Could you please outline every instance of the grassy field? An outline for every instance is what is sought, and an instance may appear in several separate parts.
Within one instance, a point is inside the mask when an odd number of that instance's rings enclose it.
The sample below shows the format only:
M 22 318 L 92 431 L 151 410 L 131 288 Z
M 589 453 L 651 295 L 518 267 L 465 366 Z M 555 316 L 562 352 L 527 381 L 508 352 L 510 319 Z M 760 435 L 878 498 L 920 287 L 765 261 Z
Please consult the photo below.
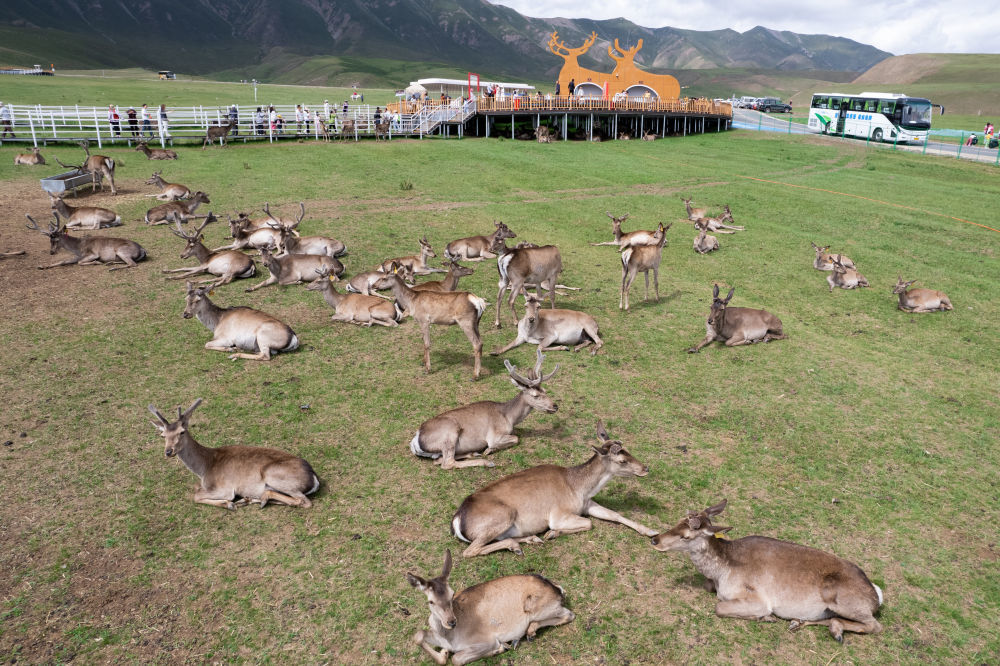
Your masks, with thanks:
M 841 646 L 821 627 L 790 634 L 786 625 L 716 618 L 712 596 L 686 557 L 654 551 L 648 540 L 621 526 L 598 522 L 592 531 L 455 564 L 451 583 L 457 589 L 504 574 L 538 571 L 564 587 L 577 619 L 489 663 L 995 663 L 1000 655 L 994 620 L 1000 607 L 997 362 L 997 232 L 995 208 L 1000 191 L 994 167 L 887 152 L 820 138 L 737 132 L 651 142 L 533 144 L 499 140 L 237 146 L 203 152 L 181 147 L 178 162 L 155 165 L 170 180 L 208 191 L 216 213 L 259 209 L 265 200 L 287 215 L 306 202 L 305 232 L 330 234 L 347 242 L 349 274 L 416 248 L 425 234 L 439 253 L 450 239 L 486 232 L 502 219 L 524 240 L 559 245 L 565 268 L 561 282 L 582 288 L 557 303 L 595 315 L 607 346 L 596 356 L 553 351 L 545 367 L 561 366 L 548 389 L 561 406 L 555 415 L 534 414 L 518 428 L 519 446 L 496 455 L 497 468 L 444 471 L 410 454 L 407 444 L 421 421 L 462 403 L 513 396 L 499 357 L 484 358 L 485 377 L 471 383 L 471 348 L 457 328 L 432 331 L 431 374 L 422 371 L 420 334 L 411 321 L 392 331 L 330 324 L 328 306 L 298 285 L 243 293 L 264 276 L 217 289 L 215 302 L 260 308 L 292 324 L 303 347 L 269 363 L 235 362 L 202 347 L 211 335 L 198 321 L 181 319 L 184 287 L 159 273 L 180 266 L 181 241 L 164 229 L 141 225 L 152 166 L 117 148 L 119 194 L 80 198 L 116 208 L 128 224 L 110 233 L 139 240 L 150 254 L 140 268 L 109 273 L 98 266 L 35 270 L 51 260 L 43 236 L 23 229 L 24 212 L 45 220 L 48 206 L 36 180 L 52 168 L 13 168 L 10 148 L 0 152 L 1 250 L 26 248 L 29 255 L 0 262 L 5 353 L 0 457 L 5 509 L 0 525 L 0 659 L 23 662 L 217 663 L 397 663 L 421 658 L 409 637 L 427 623 L 426 602 L 402 574 L 438 572 L 445 549 L 463 550 L 447 526 L 463 497 L 491 480 L 538 463 L 575 464 L 588 459 L 597 419 L 652 471 L 645 479 L 612 482 L 596 500 L 654 528 L 671 526 L 687 512 L 728 498 L 731 537 L 760 533 L 826 549 L 859 564 L 885 592 L 881 636 L 849 635 Z M 324 482 L 309 511 L 272 506 L 228 512 L 191 501 L 196 478 L 175 459 L 167 459 L 145 406 L 185 406 L 206 399 L 193 418 L 192 434 L 205 445 L 252 444 L 282 448 L 309 459 Z M 588 245 L 612 237 L 606 211 L 631 214 L 626 230 L 672 222 L 660 277 L 660 301 L 643 302 L 640 280 L 633 288 L 631 313 L 618 311 L 620 263 L 614 248 Z M 737 287 L 733 305 L 767 308 L 780 317 L 790 338 L 773 344 L 684 352 L 701 339 L 713 284 Z M 721 238 L 720 252 L 695 255 L 680 196 L 717 209 L 727 202 L 747 232 Z M 851 255 L 873 288 L 832 293 L 812 262 L 811 240 Z M 899 312 L 890 290 L 899 274 L 949 294 L 955 311 L 921 316 Z M 495 303 L 497 268 L 485 261 L 462 285 Z M 514 328 L 491 329 L 494 303 L 483 318 L 486 351 L 510 341 Z M 505 355 L 523 368 L 535 353 L 527 345 Z M 79 149 L 54 148 L 45 156 L 73 160 Z M 223 245 L 226 228 L 207 228 L 209 243 Z

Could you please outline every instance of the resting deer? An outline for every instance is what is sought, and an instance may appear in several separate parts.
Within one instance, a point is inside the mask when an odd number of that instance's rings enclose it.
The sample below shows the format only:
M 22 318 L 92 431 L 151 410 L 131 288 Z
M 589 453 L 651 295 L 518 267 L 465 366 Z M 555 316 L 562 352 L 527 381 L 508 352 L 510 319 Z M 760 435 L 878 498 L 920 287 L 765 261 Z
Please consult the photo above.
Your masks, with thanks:
M 656 133 L 650 131 L 646 131 L 641 138 L 642 141 L 654 141 L 658 138 Z
M 148 210 L 144 217 L 145 224 L 152 226 L 170 224 L 174 222 L 186 223 L 190 219 L 198 219 L 206 217 L 205 215 L 195 215 L 195 210 L 203 203 L 212 203 L 205 192 L 197 191 L 188 201 L 172 201 L 158 205 Z
M 313 280 L 317 270 L 324 269 L 338 277 L 344 273 L 344 267 L 336 258 L 319 255 L 290 254 L 279 257 L 274 255 L 267 246 L 260 249 L 262 263 L 268 268 L 270 275 L 265 281 L 257 285 L 246 289 L 248 293 L 269 285 L 277 284 L 281 287 Z
M 518 323 L 516 339 L 504 347 L 496 350 L 490 355 L 500 355 L 522 344 L 537 344 L 539 352 L 569 350 L 577 351 L 592 344 L 591 354 L 595 355 L 604 344 L 598 335 L 598 326 L 594 317 L 582 312 L 563 309 L 541 310 L 542 301 L 522 290 L 525 300 L 525 315 Z
M 116 212 L 106 208 L 94 206 L 88 206 L 76 207 L 66 204 L 62 197 L 49 194 L 52 211 L 66 219 L 66 229 L 75 228 L 89 230 L 122 226 L 122 219 Z
M 375 291 L 374 284 L 382 279 L 387 274 L 379 270 L 374 270 L 355 274 L 346 284 L 345 289 L 350 292 L 386 298 Z M 413 287 L 413 276 L 409 269 L 402 267 L 397 264 L 390 264 L 388 272 L 400 275 L 400 276 L 408 286 Z
M 517 235 L 502 222 L 495 221 L 495 230 L 490 236 L 476 236 L 463 238 L 452 241 L 446 245 L 444 253 L 445 258 L 452 261 L 480 261 L 495 258 L 496 254 L 490 250 L 497 238 L 513 238 Z
M 347 251 L 344 243 L 336 239 L 322 236 L 298 236 L 297 228 L 304 218 L 305 211 L 304 203 L 300 202 L 300 216 L 294 221 L 277 218 L 270 213 L 268 204 L 265 203 L 264 213 L 271 219 L 270 226 L 279 231 L 281 237 L 279 247 L 281 252 L 289 254 L 300 254 L 323 255 L 331 257 L 337 257 L 345 255 Z
M 314 270 L 319 277 L 305 287 L 310 291 L 319 291 L 328 305 L 336 311 L 331 317 L 332 321 L 345 322 L 370 327 L 374 324 L 390 327 L 396 327 L 402 318 L 402 313 L 393 302 L 380 297 L 351 293 L 339 293 L 333 283 L 337 278 L 325 267 Z
M 645 279 L 645 293 L 644 300 L 648 300 L 649 270 L 653 270 L 656 301 L 659 301 L 658 288 L 658 272 L 662 256 L 662 250 L 666 240 L 665 234 L 672 224 L 665 227 L 660 223 L 656 232 L 657 242 L 653 245 L 641 245 L 628 247 L 622 252 L 620 257 L 623 268 L 620 298 L 620 309 L 629 310 L 629 294 L 631 285 L 639 272 L 643 272 Z
M 544 540 L 550 540 L 560 535 L 587 531 L 593 527 L 587 516 L 620 523 L 648 537 L 655 536 L 656 532 L 594 502 L 592 498 L 614 477 L 645 477 L 649 470 L 624 449 L 621 442 L 610 439 L 602 423 L 598 421 L 597 434 L 602 443 L 601 448 L 593 447 L 595 454 L 585 463 L 570 468 L 553 465 L 543 465 L 526 469 L 498 480 L 475 492 L 464 500 L 451 522 L 452 531 L 457 538 L 470 544 L 463 553 L 463 557 L 472 557 L 506 549 L 522 555 L 521 543 L 543 543 L 537 535 L 544 531 Z
M 878 633 L 883 629 L 874 616 L 883 601 L 883 591 L 855 564 L 826 552 L 794 543 L 762 536 L 747 536 L 733 541 L 722 536 L 732 528 L 713 525 L 712 519 L 727 507 L 725 500 L 700 512 L 691 512 L 670 530 L 652 538 L 652 546 L 658 550 L 687 552 L 698 571 L 707 578 L 706 589 L 717 594 L 716 611 L 717 616 L 751 620 L 773 621 L 777 618 L 792 620 L 790 627 L 793 631 L 805 626 L 824 625 L 838 642 L 842 642 L 844 630 L 862 633 Z
M 148 160 L 176 160 L 178 157 L 177 153 L 172 149 L 150 148 L 146 142 L 139 142 L 136 146 L 135 151 L 144 153 Z
M 699 222 L 710 231 L 725 234 L 733 234 L 738 231 L 744 231 L 746 227 L 732 224 L 733 219 L 730 207 L 725 204 L 723 213 L 719 218 L 707 217 L 700 218 L 694 222 Z
M 190 189 L 183 185 L 174 183 L 169 183 L 161 178 L 162 171 L 158 171 L 153 173 L 151 178 L 144 183 L 148 185 L 154 185 L 160 188 L 160 194 L 147 196 L 154 197 L 162 201 L 172 202 L 181 199 L 187 199 L 191 197 L 192 193 Z
M 811 244 L 816 253 L 814 260 L 814 268 L 823 271 L 830 271 L 834 270 L 833 259 L 833 255 L 827 252 L 830 248 L 830 246 L 821 247 L 811 242 Z M 838 255 L 842 264 L 847 268 L 852 269 L 856 268 L 855 263 L 845 255 Z
M 206 131 L 206 136 L 204 137 L 202 150 L 206 149 L 208 144 L 220 139 L 222 147 L 227 146 L 226 139 L 233 126 L 228 120 L 224 124 L 208 127 Z
M 473 379 L 478 379 L 481 372 L 481 356 L 482 346 L 479 330 L 479 321 L 487 306 L 484 300 L 468 292 L 453 292 L 415 291 L 406 286 L 401 277 L 394 273 L 388 273 L 372 286 L 376 289 L 391 289 L 394 297 L 404 312 L 408 313 L 420 325 L 424 346 L 424 364 L 426 372 L 430 372 L 430 324 L 449 325 L 457 324 L 463 331 L 473 347 L 474 357 Z
M 228 217 L 233 243 L 211 250 L 215 252 L 226 250 L 238 250 L 249 248 L 260 250 L 267 248 L 276 248 L 280 246 L 282 236 L 281 231 L 273 226 L 259 227 L 254 227 L 251 219 L 241 214 L 237 220 Z
M 681 197 L 685 205 L 689 221 L 696 221 L 707 217 L 708 209 L 704 208 L 695 208 L 692 204 L 692 198 L 685 198 Z
M 45 165 L 46 163 L 45 158 L 42 156 L 38 147 L 32 147 L 30 153 L 25 154 L 23 153 L 15 155 L 13 163 L 15 166 L 20 165 L 26 165 L 30 166 L 35 165 Z
M 100 263 L 111 264 L 123 263 L 126 265 L 111 267 L 110 271 L 137 266 L 137 262 L 146 258 L 146 251 L 136 242 L 126 239 L 107 237 L 86 237 L 80 238 L 71 236 L 66 228 L 60 226 L 60 220 L 57 212 L 53 212 L 55 223 L 49 223 L 48 230 L 42 230 L 30 216 L 26 215 L 31 224 L 27 225 L 29 229 L 36 230 L 50 238 L 50 255 L 54 255 L 61 248 L 73 254 L 73 258 L 45 266 L 38 266 L 39 270 L 72 264 L 91 265 Z
M 625 141 L 629 140 L 632 138 L 630 133 L 628 132 L 620 132 L 618 136 L 618 140 Z
M 227 284 L 238 278 L 250 278 L 256 274 L 256 266 L 252 258 L 238 251 L 230 250 L 213 253 L 202 242 L 204 238 L 202 232 L 206 226 L 218 219 L 210 212 L 204 222 L 191 234 L 185 233 L 179 223 L 170 228 L 173 233 L 186 241 L 186 245 L 180 256 L 181 260 L 193 257 L 199 262 L 197 266 L 161 271 L 165 273 L 180 273 L 180 275 L 165 278 L 169 280 L 186 279 L 198 274 L 207 273 L 220 278 L 203 281 L 202 283 L 211 282 L 213 288 Z
M 308 462 L 303 459 L 273 448 L 242 446 L 206 447 L 197 442 L 190 433 L 190 416 L 202 401 L 200 397 L 184 412 L 177 406 L 178 420 L 172 423 L 152 404 L 147 407 L 158 421 L 153 423 L 165 440 L 165 456 L 178 457 L 188 469 L 199 477 L 200 483 L 194 495 L 195 502 L 232 509 L 248 503 L 259 503 L 262 509 L 269 501 L 308 509 L 312 505 L 307 496 L 317 491 L 321 482 Z
M 866 278 L 852 268 L 847 268 L 842 262 L 841 255 L 836 255 L 833 259 L 833 272 L 827 276 L 827 280 L 831 293 L 835 287 L 839 287 L 843 289 L 853 289 L 861 287 L 869 287 L 869 283 Z
M 695 347 L 688 349 L 688 353 L 698 353 L 700 349 L 714 341 L 722 341 L 729 347 L 784 339 L 788 336 L 782 333 L 782 322 L 768 311 L 741 307 L 727 308 L 728 304 L 734 294 L 735 288 L 731 289 L 725 300 L 719 299 L 719 286 L 715 285 L 713 291 L 713 302 L 706 322 L 706 337 Z
M 117 192 L 114 180 L 115 162 L 112 158 L 101 155 L 90 155 L 88 142 L 84 142 L 79 145 L 84 148 L 86 155 L 85 161 L 80 165 L 67 165 L 63 163 L 56 157 L 56 161 L 65 168 L 71 168 L 83 173 L 87 173 L 91 174 L 92 180 L 92 191 L 96 191 L 99 181 L 102 193 L 104 189 L 103 178 L 109 181 L 112 195 L 116 195 Z
M 565 605 L 565 591 L 561 588 L 538 574 L 505 576 L 469 587 L 456 594 L 447 581 L 453 564 L 450 549 L 445 555 L 443 571 L 438 577 L 426 580 L 412 573 L 406 573 L 407 582 L 425 594 L 430 608 L 429 629 L 415 632 L 413 639 L 437 664 L 444 666 L 450 657 L 456 666 L 503 653 L 510 647 L 516 647 L 523 636 L 533 640 L 539 628 L 566 624 L 576 617 Z
M 195 317 L 213 333 L 213 339 L 205 344 L 206 349 L 230 353 L 230 360 L 243 359 L 269 361 L 273 353 L 294 351 L 299 345 L 298 338 L 290 327 L 274 317 L 263 312 L 246 307 L 223 308 L 216 305 L 208 298 L 211 286 L 196 287 L 190 280 L 187 284 L 187 292 L 183 319 Z M 243 353 L 238 350 L 243 350 L 257 353 Z
M 457 290 L 460 278 L 474 274 L 474 269 L 470 268 L 464 267 L 452 260 L 448 262 L 442 262 L 442 265 L 446 267 L 448 271 L 444 279 L 439 281 L 429 281 L 417 284 L 412 287 L 413 290 L 418 291 L 452 292 Z
M 388 272 L 388 268 L 390 264 L 395 263 L 406 268 L 411 271 L 413 275 L 421 275 L 433 273 L 442 273 L 447 272 L 442 269 L 429 267 L 427 264 L 427 258 L 433 258 L 437 256 L 425 237 L 419 240 L 421 250 L 419 255 L 412 255 L 390 259 L 383 261 L 379 268 L 383 272 Z
M 592 246 L 604 246 L 608 245 L 617 246 L 620 251 L 632 246 L 647 245 L 655 245 L 659 242 L 660 238 L 657 231 L 638 230 L 625 233 L 621 232 L 621 226 L 630 216 L 627 212 L 624 216 L 618 217 L 614 216 L 609 211 L 605 214 L 612 220 L 613 233 L 616 240 L 598 243 L 591 243 Z
M 431 458 L 445 470 L 478 466 L 493 467 L 494 463 L 483 458 L 471 458 L 481 453 L 489 454 L 518 445 L 518 437 L 513 434 L 514 428 L 536 409 L 548 413 L 555 413 L 559 408 L 541 385 L 557 373 L 558 365 L 549 375 L 543 375 L 541 368 L 544 357 L 539 347 L 535 367 L 525 376 L 518 374 L 517 369 L 509 360 L 504 360 L 511 382 L 520 390 L 517 395 L 506 402 L 482 401 L 462 406 L 442 413 L 424 422 L 410 442 L 410 448 L 414 455 Z
M 925 288 L 907 289 L 918 280 L 904 281 L 900 275 L 891 293 L 898 295 L 898 309 L 912 313 L 923 313 L 937 311 L 953 310 L 953 306 L 944 292 Z
M 497 255 L 498 269 L 500 276 L 497 299 L 496 328 L 501 328 L 500 311 L 505 289 L 511 289 L 507 299 L 514 323 L 519 321 L 513 303 L 529 282 L 535 285 L 536 297 L 541 298 L 540 292 L 544 287 L 549 293 L 550 303 L 553 310 L 555 305 L 555 293 L 558 277 L 562 270 L 561 256 L 558 248 L 553 245 L 511 248 L 507 248 L 503 237 L 496 237 L 489 251 Z
M 706 226 L 699 222 L 695 222 L 695 229 L 699 231 L 698 235 L 695 239 L 693 245 L 694 250 L 700 254 L 705 254 L 712 251 L 718 250 L 720 246 L 718 239 L 716 237 L 708 235 Z

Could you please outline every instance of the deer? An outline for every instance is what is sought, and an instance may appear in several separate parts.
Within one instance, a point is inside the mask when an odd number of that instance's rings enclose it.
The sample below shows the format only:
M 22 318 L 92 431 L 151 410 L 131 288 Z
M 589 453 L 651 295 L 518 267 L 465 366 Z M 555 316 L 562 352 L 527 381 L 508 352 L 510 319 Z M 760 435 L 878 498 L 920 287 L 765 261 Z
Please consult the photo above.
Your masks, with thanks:
M 90 230 L 120 226 L 123 224 L 120 216 L 112 210 L 103 207 L 91 206 L 74 207 L 66 204 L 62 197 L 49 194 L 52 211 L 57 212 L 66 220 L 66 229 L 76 228 Z
M 507 300 L 515 326 L 518 321 L 514 305 L 517 296 L 528 283 L 534 283 L 537 297 L 541 297 L 540 292 L 544 287 L 549 293 L 551 308 L 555 307 L 555 293 L 558 277 L 562 270 L 561 256 L 558 248 L 554 245 L 511 248 L 507 247 L 502 237 L 496 237 L 489 251 L 497 255 L 498 270 L 500 275 L 498 287 L 496 318 L 494 324 L 496 328 L 501 328 L 500 312 L 504 290 L 510 288 L 511 292 Z
M 387 274 L 379 270 L 373 270 L 356 274 L 346 283 L 345 288 L 348 292 L 356 293 L 384 298 L 389 298 L 378 294 L 373 285 L 384 277 Z M 390 264 L 388 273 L 399 274 L 406 284 L 412 288 L 414 286 L 412 272 L 408 269 L 397 264 Z
M 58 212 L 53 211 L 54 223 L 49 223 L 47 230 L 42 230 L 30 215 L 25 215 L 31 224 L 25 225 L 30 229 L 38 231 L 50 239 L 50 255 L 54 255 L 61 248 L 73 254 L 73 258 L 45 266 L 37 266 L 40 270 L 61 266 L 77 264 L 82 265 L 125 263 L 125 266 L 113 266 L 110 271 L 134 267 L 147 256 L 145 249 L 135 242 L 127 239 L 107 237 L 73 237 L 61 224 Z
M 827 252 L 830 248 L 830 246 L 821 247 L 812 242 L 810 243 L 815 251 L 816 255 L 814 259 L 814 268 L 823 271 L 834 271 L 833 255 Z M 850 269 L 856 269 L 855 262 L 845 255 L 838 255 L 843 266 Z
M 233 126 L 228 120 L 225 123 L 207 127 L 205 137 L 204 137 L 202 150 L 206 150 L 208 144 L 220 139 L 222 147 L 227 147 L 226 139 Z M 174 158 L 176 160 L 176 153 Z
M 354 119 L 345 119 L 342 123 L 340 133 L 339 135 L 341 140 L 346 140 L 349 138 L 355 138 L 356 128 L 356 124 Z
M 429 629 L 417 631 L 412 638 L 438 665 L 446 665 L 449 655 L 456 666 L 503 653 L 510 647 L 516 647 L 522 637 L 532 640 L 540 628 L 567 624 L 575 619 L 574 613 L 565 606 L 565 590 L 538 574 L 504 576 L 469 587 L 456 594 L 447 581 L 453 566 L 451 552 L 446 550 L 442 574 L 428 580 L 409 572 L 405 574 L 407 581 L 426 596 L 430 610 Z
M 343 274 L 345 268 L 336 258 L 320 255 L 289 254 L 279 257 L 272 253 L 269 247 L 260 248 L 262 263 L 268 268 L 270 275 L 264 282 L 244 290 L 248 293 L 269 285 L 276 284 L 280 286 L 286 286 L 314 280 L 313 275 L 317 269 L 325 269 L 337 277 Z
M 633 457 L 620 442 L 609 437 L 601 420 L 597 426 L 597 435 L 602 444 L 593 448 L 594 454 L 587 462 L 571 467 L 544 465 L 529 468 L 497 480 L 474 492 L 464 500 L 451 521 L 452 533 L 460 540 L 470 544 L 462 554 L 467 558 L 507 549 L 522 556 L 521 543 L 541 543 L 564 534 L 571 534 L 590 530 L 593 526 L 588 516 L 622 524 L 648 537 L 656 536 L 655 531 L 595 502 L 592 498 L 614 477 L 645 477 L 649 469 Z M 541 540 L 537 535 L 544 532 Z
M 534 129 L 534 135 L 538 143 L 552 143 L 553 139 L 550 128 L 544 125 L 540 125 Z
M 866 278 L 852 268 L 847 268 L 841 261 L 841 255 L 836 255 L 833 259 L 833 272 L 826 277 L 831 293 L 836 286 L 845 289 L 852 289 L 870 286 Z
M 153 173 L 150 179 L 144 182 L 148 185 L 154 185 L 161 189 L 161 193 L 154 195 L 145 195 L 148 197 L 154 197 L 161 201 L 170 202 L 182 199 L 187 199 L 191 197 L 192 193 L 190 189 L 184 185 L 173 183 L 168 183 L 161 177 L 162 171 L 158 171 Z
M 101 155 L 90 155 L 89 150 L 89 144 L 85 141 L 80 144 L 85 151 L 87 157 L 81 165 L 66 165 L 56 158 L 57 163 L 66 168 L 74 169 L 82 173 L 87 173 L 91 174 L 92 180 L 92 191 L 96 191 L 98 182 L 100 181 L 101 191 L 104 192 L 104 181 L 105 177 L 109 181 L 112 195 L 116 195 L 117 191 L 114 181 L 115 162 L 112 158 Z
M 625 131 L 621 132 L 620 132 L 618 136 L 618 140 L 624 141 L 631 140 L 631 134 L 628 132 L 623 132 Z
M 691 198 L 682 199 L 685 203 L 688 215 L 688 220 L 694 222 L 699 222 L 706 227 L 708 231 L 726 234 L 732 234 L 738 231 L 744 231 L 746 227 L 732 224 L 726 224 L 726 222 L 733 222 L 732 214 L 728 204 L 724 206 L 724 213 L 717 218 L 708 216 L 706 208 L 693 208 L 691 204 Z
M 784 339 L 789 337 L 782 332 L 782 321 L 766 310 L 737 307 L 727 308 L 736 288 L 732 288 L 724 300 L 719 298 L 719 288 L 716 283 L 713 290 L 713 300 L 706 324 L 706 337 L 694 347 L 688 349 L 688 353 L 697 353 L 705 346 L 714 341 L 722 341 L 729 347 Z
M 695 567 L 707 579 L 704 587 L 718 597 L 715 611 L 717 616 L 760 621 L 791 620 L 790 630 L 795 631 L 805 626 L 825 625 L 837 642 L 843 642 L 843 632 L 879 633 L 883 626 L 873 617 L 883 602 L 883 593 L 858 566 L 833 554 L 792 542 L 756 535 L 730 540 L 724 536 L 732 527 L 714 525 L 712 519 L 725 509 L 728 502 L 724 501 L 699 512 L 691 512 L 671 529 L 652 538 L 652 547 L 661 552 L 675 551 L 688 553 Z
M 460 278 L 474 274 L 474 269 L 470 268 L 464 267 L 454 261 L 442 262 L 442 266 L 446 267 L 448 271 L 444 279 L 439 281 L 428 281 L 411 286 L 414 291 L 424 291 L 453 292 L 457 290 Z
M 335 314 L 331 317 L 332 321 L 345 322 L 370 327 L 374 324 L 390 327 L 396 327 L 402 318 L 402 313 L 394 303 L 384 298 L 354 293 L 339 293 L 333 284 L 338 278 L 326 267 L 314 269 L 319 277 L 305 287 L 308 291 L 320 291 L 327 304 L 335 310 Z
M 134 150 L 137 152 L 143 152 L 146 156 L 148 160 L 176 160 L 178 157 L 177 153 L 172 149 L 150 148 L 146 142 L 139 142 Z
M 203 203 L 212 203 L 205 192 L 197 191 L 188 201 L 172 201 L 158 205 L 148 210 L 144 217 L 144 222 L 149 226 L 166 225 L 175 222 L 186 223 L 190 219 L 198 219 L 205 218 L 205 215 L 196 215 L 195 210 Z
M 645 279 L 645 291 L 644 300 L 648 300 L 649 270 L 653 271 L 656 302 L 659 302 L 658 287 L 658 272 L 662 256 L 662 250 L 666 240 L 665 232 L 672 226 L 672 223 L 665 227 L 660 223 L 655 235 L 657 242 L 653 245 L 640 245 L 627 247 L 621 254 L 621 261 L 623 269 L 620 298 L 620 309 L 629 310 L 629 294 L 631 285 L 639 272 L 643 272 Z
M 230 353 L 230 360 L 243 359 L 269 361 L 274 353 L 295 351 L 299 345 L 299 340 L 291 328 L 273 316 L 248 307 L 238 307 L 224 308 L 216 305 L 209 298 L 212 286 L 197 286 L 188 280 L 185 307 L 182 317 L 186 319 L 195 317 L 213 333 L 213 338 L 204 345 L 206 349 Z
M 918 280 L 904 281 L 900 274 L 892 293 L 898 295 L 898 309 L 911 313 L 926 313 L 940 310 L 942 311 L 953 310 L 953 306 L 945 293 L 940 291 L 925 288 L 907 289 Z
M 231 235 L 234 239 L 232 243 L 212 250 L 212 252 L 218 252 L 224 250 L 238 250 L 249 248 L 260 250 L 267 248 L 279 248 L 281 241 L 282 232 L 273 225 L 262 227 L 255 227 L 249 217 L 240 214 L 237 220 L 227 216 L 229 222 Z
M 695 223 L 695 228 L 699 233 L 695 239 L 693 245 L 694 250 L 700 254 L 705 254 L 719 249 L 720 245 L 718 239 L 714 236 L 707 235 L 707 227 L 699 221 Z
M 347 253 L 346 245 L 337 239 L 321 236 L 299 236 L 296 230 L 303 219 L 305 214 L 304 203 L 300 201 L 300 216 L 294 221 L 276 218 L 270 213 L 268 204 L 265 203 L 264 212 L 272 222 L 268 225 L 279 231 L 280 239 L 278 247 L 286 254 L 302 254 L 323 255 L 331 257 L 340 257 Z
M 374 128 L 375 136 L 376 141 L 388 140 L 389 136 L 389 131 L 390 125 L 389 121 L 385 121 L 385 122 L 374 124 Z
M 454 261 L 480 261 L 495 258 L 496 254 L 490 249 L 497 238 L 515 238 L 516 234 L 512 231 L 501 221 L 495 221 L 495 231 L 488 236 L 476 236 L 457 239 L 448 243 L 445 248 L 444 254 L 445 258 Z
M 425 235 L 423 239 L 418 239 L 421 250 L 419 255 L 412 255 L 384 260 L 379 267 L 382 272 L 388 272 L 388 267 L 393 263 L 406 267 L 415 275 L 423 275 L 433 273 L 442 273 L 447 272 L 442 269 L 429 267 L 426 262 L 428 258 L 433 258 L 437 256 L 427 240 Z
M 328 127 L 325 121 L 319 118 L 315 119 L 318 135 L 319 137 L 326 142 L 330 142 L 330 135 Z
M 425 372 L 430 373 L 430 324 L 458 325 L 472 345 L 474 354 L 473 380 L 478 379 L 481 373 L 481 359 L 482 345 L 478 325 L 487 304 L 483 299 L 467 292 L 412 291 L 397 273 L 388 273 L 372 286 L 376 289 L 391 289 L 395 299 L 403 311 L 409 314 L 419 324 L 423 339 Z
M 180 273 L 180 275 L 165 278 L 169 280 L 186 279 L 198 274 L 208 273 L 219 278 L 202 281 L 202 284 L 210 282 L 213 288 L 227 284 L 238 278 L 252 278 L 256 273 L 256 266 L 252 258 L 238 251 L 230 250 L 213 253 L 202 242 L 204 238 L 202 232 L 207 225 L 218 219 L 210 212 L 204 221 L 192 234 L 184 233 L 178 221 L 170 230 L 176 235 L 186 241 L 186 245 L 180 256 L 181 259 L 195 257 L 198 262 L 198 266 L 175 269 L 163 270 L 163 274 Z
M 700 220 L 708 216 L 708 209 L 704 208 L 694 208 L 692 204 L 692 198 L 685 198 L 681 197 L 685 205 L 689 221 L 695 221 Z
M 541 385 L 555 376 L 559 366 L 547 375 L 542 374 L 543 353 L 539 347 L 534 368 L 522 376 L 509 360 L 504 361 L 510 380 L 519 391 L 517 395 L 506 402 L 482 401 L 462 406 L 442 413 L 422 423 L 410 443 L 410 450 L 416 456 L 430 458 L 444 470 L 477 466 L 494 467 L 494 463 L 476 456 L 480 454 L 489 455 L 518 444 L 518 437 L 513 434 L 514 428 L 536 410 L 551 414 L 558 410 L 558 406 Z
M 316 492 L 322 483 L 307 460 L 277 449 L 261 447 L 241 446 L 205 447 L 190 435 L 190 417 L 203 400 L 199 397 L 186 411 L 177 406 L 177 420 L 172 423 L 152 404 L 147 407 L 157 420 L 153 424 L 165 441 L 165 457 L 178 457 L 184 465 L 199 478 L 200 483 L 194 494 L 194 501 L 231 510 L 249 503 L 258 503 L 262 509 L 270 502 L 309 509 L 311 502 L 307 496 Z
M 659 241 L 658 231 L 654 231 L 638 230 L 625 233 L 621 232 L 621 226 L 630 216 L 629 212 L 618 218 L 606 210 L 606 215 L 612 220 L 612 229 L 615 240 L 598 243 L 591 243 L 592 246 L 605 246 L 609 245 L 618 247 L 620 251 L 632 246 L 647 245 L 656 245 Z
M 656 133 L 651 131 L 645 131 L 641 137 L 641 141 L 654 141 L 658 138 Z
M 13 162 L 14 166 L 23 165 L 31 166 L 36 165 L 46 165 L 45 157 L 41 155 L 40 150 L 37 146 L 31 148 L 31 152 L 26 154 L 25 153 L 15 154 Z
M 593 317 L 583 312 L 563 309 L 541 310 L 542 301 L 522 290 L 525 301 L 525 316 L 518 322 L 516 338 L 509 344 L 492 352 L 491 355 L 497 356 L 525 343 L 538 345 L 539 353 L 545 351 L 578 351 L 592 344 L 591 354 L 595 355 L 604 344 L 598 334 L 598 325 Z

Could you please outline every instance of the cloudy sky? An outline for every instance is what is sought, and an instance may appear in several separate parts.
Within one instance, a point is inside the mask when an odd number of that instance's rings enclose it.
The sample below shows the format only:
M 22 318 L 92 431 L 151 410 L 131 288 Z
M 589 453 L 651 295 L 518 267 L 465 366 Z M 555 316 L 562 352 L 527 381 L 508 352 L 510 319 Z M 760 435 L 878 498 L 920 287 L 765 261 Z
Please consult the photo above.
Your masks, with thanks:
M 706 30 L 729 28 L 742 32 L 757 26 L 806 34 L 826 34 L 849 38 L 895 54 L 939 52 L 972 53 L 1000 53 L 1000 22 L 993 2 L 894 0 L 801 0 L 795 3 L 781 0 L 689 0 L 683 3 L 645 0 L 490 0 L 496 4 L 508 6 L 527 16 L 605 19 L 623 17 L 641 26 L 653 28 L 668 26 L 685 29 Z

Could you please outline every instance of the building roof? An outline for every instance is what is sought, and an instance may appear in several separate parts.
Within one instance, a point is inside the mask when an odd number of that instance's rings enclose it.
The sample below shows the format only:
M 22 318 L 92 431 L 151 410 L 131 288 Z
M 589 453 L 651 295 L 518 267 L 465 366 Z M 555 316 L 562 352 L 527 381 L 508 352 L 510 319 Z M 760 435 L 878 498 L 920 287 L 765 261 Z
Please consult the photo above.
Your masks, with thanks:
M 423 86 L 429 90 L 431 86 L 440 86 L 463 87 L 468 86 L 468 79 L 427 78 L 425 79 L 420 79 L 415 82 L 411 82 L 411 85 L 417 84 Z M 534 86 L 523 83 L 515 83 L 480 80 L 479 86 L 484 87 L 495 85 L 508 90 L 516 89 L 529 90 L 535 90 Z

